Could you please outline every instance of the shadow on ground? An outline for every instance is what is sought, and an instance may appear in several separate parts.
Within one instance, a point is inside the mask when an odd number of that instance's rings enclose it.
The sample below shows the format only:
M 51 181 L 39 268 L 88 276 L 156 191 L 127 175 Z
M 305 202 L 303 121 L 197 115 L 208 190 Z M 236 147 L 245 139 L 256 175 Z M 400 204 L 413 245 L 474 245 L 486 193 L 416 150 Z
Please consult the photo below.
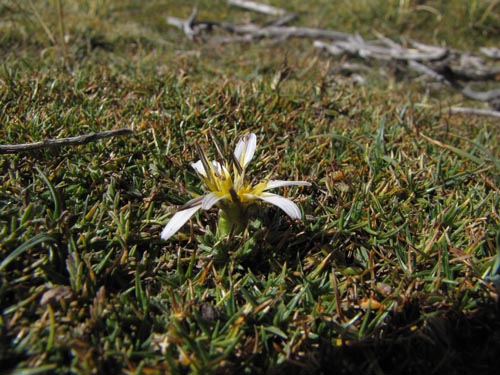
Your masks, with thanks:
M 418 329 L 411 325 L 404 329 L 400 329 L 390 334 L 384 334 L 384 338 L 371 338 L 332 348 L 327 340 L 316 353 L 311 353 L 306 360 L 299 363 L 286 363 L 273 369 L 270 373 L 274 375 L 283 374 L 291 375 L 316 374 L 394 374 L 416 375 L 447 374 L 493 374 L 500 365 L 500 313 L 497 306 L 488 306 L 472 314 L 465 315 L 453 313 L 427 318 Z

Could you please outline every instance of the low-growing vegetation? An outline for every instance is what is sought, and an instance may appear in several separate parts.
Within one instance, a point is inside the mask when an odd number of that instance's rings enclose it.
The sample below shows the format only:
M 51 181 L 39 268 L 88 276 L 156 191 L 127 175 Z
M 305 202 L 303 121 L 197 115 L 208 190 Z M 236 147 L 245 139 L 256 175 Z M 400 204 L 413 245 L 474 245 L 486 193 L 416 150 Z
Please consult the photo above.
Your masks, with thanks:
M 168 25 L 165 16 L 189 17 L 195 5 L 200 19 L 264 23 L 270 17 L 229 6 L 225 0 L 212 2 L 163 0 L 8 1 L 0 3 L 0 145 L 30 143 L 128 127 L 134 133 L 88 143 L 0 155 L 0 368 L 7 374 L 160 374 L 359 373 L 372 374 L 489 373 L 499 365 L 500 328 L 497 299 L 500 262 L 500 161 L 497 118 L 451 114 L 451 105 L 486 106 L 472 102 L 450 87 L 439 87 L 390 63 L 372 62 L 355 74 L 342 74 L 343 61 L 312 47 L 311 40 L 258 40 L 251 43 L 214 44 L 207 40 L 189 40 L 182 31 Z M 299 15 L 294 24 L 372 36 L 374 30 L 394 39 L 410 39 L 476 53 L 481 46 L 499 46 L 499 3 L 494 1 L 311 1 L 270 1 Z M 200 211 L 168 241 L 160 240 L 161 231 L 179 207 L 205 190 L 190 164 L 199 159 L 196 144 L 216 160 L 213 137 L 228 156 L 241 136 L 249 131 L 258 135 L 256 154 L 248 169 L 255 181 L 269 178 L 311 182 L 311 186 L 282 188 L 279 192 L 299 205 L 303 220 L 293 220 L 273 205 L 255 205 L 244 230 L 223 235 L 217 232 L 217 211 Z

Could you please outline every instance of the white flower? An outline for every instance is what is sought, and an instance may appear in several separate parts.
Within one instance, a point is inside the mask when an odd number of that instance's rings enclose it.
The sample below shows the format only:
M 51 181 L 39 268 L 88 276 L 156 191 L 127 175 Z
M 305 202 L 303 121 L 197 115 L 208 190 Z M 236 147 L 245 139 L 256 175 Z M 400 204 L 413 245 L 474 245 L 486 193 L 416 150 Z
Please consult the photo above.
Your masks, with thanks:
M 161 233 L 161 238 L 166 241 L 173 235 L 200 209 L 208 210 L 219 203 L 222 211 L 238 208 L 238 213 L 245 207 L 257 200 L 261 200 L 277 206 L 293 219 L 301 219 L 301 212 L 298 206 L 290 200 L 281 196 L 267 192 L 271 189 L 288 186 L 310 186 L 308 182 L 300 181 L 267 180 L 253 186 L 245 181 L 245 169 L 253 157 L 256 147 L 257 141 L 255 133 L 247 133 L 241 138 L 236 146 L 231 163 L 215 161 L 209 162 L 202 150 L 198 149 L 200 160 L 191 164 L 208 188 L 209 192 L 202 196 L 193 199 L 186 203 L 170 220 Z M 221 153 L 217 145 L 217 150 Z

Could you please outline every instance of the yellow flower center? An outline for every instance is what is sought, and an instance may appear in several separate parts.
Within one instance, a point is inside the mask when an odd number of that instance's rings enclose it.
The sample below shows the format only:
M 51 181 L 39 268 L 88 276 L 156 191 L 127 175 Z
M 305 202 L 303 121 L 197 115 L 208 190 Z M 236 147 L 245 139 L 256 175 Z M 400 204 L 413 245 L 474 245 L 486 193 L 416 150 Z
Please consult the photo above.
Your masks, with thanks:
M 266 187 L 266 182 L 261 182 L 254 186 L 245 182 L 244 177 L 244 171 L 240 174 L 235 167 L 234 174 L 235 175 L 234 182 L 227 165 L 225 166 L 220 165 L 220 168 L 214 168 L 212 164 L 207 172 L 207 176 L 202 179 L 210 191 L 219 197 L 223 197 L 234 204 L 249 204 L 255 200 L 253 197 L 262 195 Z

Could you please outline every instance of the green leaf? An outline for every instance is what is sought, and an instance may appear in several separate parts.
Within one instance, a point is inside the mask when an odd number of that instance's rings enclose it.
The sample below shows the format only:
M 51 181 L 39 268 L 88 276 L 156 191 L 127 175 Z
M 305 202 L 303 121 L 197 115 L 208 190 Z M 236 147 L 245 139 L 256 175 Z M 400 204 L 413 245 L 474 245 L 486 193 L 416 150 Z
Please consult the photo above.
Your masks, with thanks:
M 50 236 L 44 233 L 39 233 L 41 234 L 36 235 L 18 247 L 5 258 L 0 264 L 0 271 L 3 271 L 9 264 L 26 251 L 39 244 L 45 242 L 55 242 L 55 240 Z

